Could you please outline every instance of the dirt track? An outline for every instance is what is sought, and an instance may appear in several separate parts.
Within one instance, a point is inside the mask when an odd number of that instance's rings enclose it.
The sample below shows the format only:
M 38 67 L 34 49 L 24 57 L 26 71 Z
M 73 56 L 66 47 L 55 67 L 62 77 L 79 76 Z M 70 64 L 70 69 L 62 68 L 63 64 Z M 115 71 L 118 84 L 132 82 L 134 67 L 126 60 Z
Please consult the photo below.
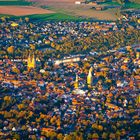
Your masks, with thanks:
M 14 15 L 17 16 L 29 15 L 36 14 L 46 14 L 55 13 L 53 11 L 44 9 L 31 6 L 0 6 L 0 14 Z

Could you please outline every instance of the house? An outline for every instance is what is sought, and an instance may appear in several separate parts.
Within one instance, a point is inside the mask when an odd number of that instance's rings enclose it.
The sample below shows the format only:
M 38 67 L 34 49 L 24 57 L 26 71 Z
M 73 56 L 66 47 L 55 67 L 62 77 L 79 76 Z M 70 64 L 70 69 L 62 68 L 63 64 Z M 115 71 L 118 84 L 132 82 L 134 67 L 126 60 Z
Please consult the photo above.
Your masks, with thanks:
M 87 3 L 88 5 L 95 6 L 99 4 L 98 3 L 96 1 Z
M 95 10 L 100 11 L 105 10 L 105 7 L 101 6 L 97 6 L 99 7 L 95 7 Z
M 79 1 L 75 1 L 76 6 L 77 5 L 81 4 L 81 2 Z
M 96 7 L 96 5 L 91 8 L 94 9 L 98 11 L 106 10 L 105 9 L 105 7 L 103 6 L 99 6 L 97 5 Z
M 81 5 L 79 4 L 85 3 L 84 0 L 77 0 L 79 1 L 75 1 L 76 6 L 77 5 Z

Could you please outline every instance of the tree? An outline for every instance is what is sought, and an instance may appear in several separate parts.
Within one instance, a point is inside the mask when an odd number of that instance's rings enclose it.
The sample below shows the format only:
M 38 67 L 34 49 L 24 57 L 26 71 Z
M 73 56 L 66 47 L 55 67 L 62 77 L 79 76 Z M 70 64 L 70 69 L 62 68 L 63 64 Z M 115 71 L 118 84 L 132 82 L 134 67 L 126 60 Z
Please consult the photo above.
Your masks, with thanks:
M 96 133 L 93 133 L 92 138 L 94 139 L 98 139 L 99 137 L 100 136 Z
M 64 139 L 62 140 L 71 140 L 73 138 L 69 135 L 65 135 Z
M 18 107 L 19 110 L 25 109 L 23 108 L 25 107 L 24 104 L 19 104 Z
M 62 134 L 60 132 L 57 136 L 57 139 L 59 140 L 63 140 L 64 138 Z
M 121 133 L 118 129 L 116 133 L 117 134 L 115 134 L 117 139 L 120 140 L 120 137 Z
M 30 44 L 30 48 L 33 50 L 37 49 L 36 48 L 36 46 L 32 44 Z
M 20 71 L 17 67 L 13 67 L 12 70 L 13 72 L 19 74 L 20 72 Z
M 20 135 L 15 133 L 13 137 L 13 139 L 20 140 Z
M 106 140 L 108 135 L 106 132 L 103 132 L 102 136 L 103 137 L 101 138 Z
M 25 21 L 28 22 L 29 22 L 29 18 L 27 17 L 25 17 Z
M 120 5 L 124 5 L 125 4 L 125 0 L 117 0 L 117 1 Z
M 110 140 L 115 139 L 115 134 L 114 133 L 110 133 L 109 138 L 112 139 Z
M 99 131 L 103 131 L 103 126 L 102 125 L 98 125 L 98 129 Z
M 12 117 L 12 113 L 10 112 L 5 111 L 4 114 L 4 118 L 11 118 Z
M 14 46 L 11 46 L 7 48 L 7 50 L 8 54 L 13 56 L 14 58 Z
M 14 52 L 14 46 L 11 46 L 7 48 L 7 51 L 9 54 L 13 54 Z
M 7 102 L 11 101 L 11 97 L 9 96 L 5 96 L 4 99 L 4 101 L 8 101 Z

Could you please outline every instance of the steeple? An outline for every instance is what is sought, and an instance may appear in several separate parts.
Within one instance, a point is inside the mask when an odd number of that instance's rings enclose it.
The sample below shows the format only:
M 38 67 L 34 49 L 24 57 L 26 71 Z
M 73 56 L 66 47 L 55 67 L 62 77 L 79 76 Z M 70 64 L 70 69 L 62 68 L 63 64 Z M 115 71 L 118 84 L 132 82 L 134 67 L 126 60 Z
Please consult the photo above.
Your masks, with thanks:
M 89 70 L 89 72 L 87 78 L 87 83 L 88 87 L 91 87 L 92 85 L 92 72 L 93 68 L 91 67 Z
M 140 52 L 136 52 L 136 59 L 139 59 L 140 57 Z
M 27 60 L 27 65 L 28 71 L 33 68 L 34 69 L 36 65 L 35 59 L 35 55 L 33 54 L 32 58 L 29 53 L 29 56 Z
M 74 88 L 77 89 L 79 88 L 78 75 L 76 73 L 76 79 L 74 84 Z

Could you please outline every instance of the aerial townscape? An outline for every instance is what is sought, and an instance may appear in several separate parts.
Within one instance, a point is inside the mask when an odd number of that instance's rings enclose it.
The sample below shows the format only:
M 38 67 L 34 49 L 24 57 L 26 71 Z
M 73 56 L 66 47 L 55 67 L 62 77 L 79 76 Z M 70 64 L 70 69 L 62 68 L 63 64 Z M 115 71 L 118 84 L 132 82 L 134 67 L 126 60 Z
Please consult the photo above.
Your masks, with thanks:
M 140 0 L 5 0 L 0 0 L 0 140 L 140 140 Z

